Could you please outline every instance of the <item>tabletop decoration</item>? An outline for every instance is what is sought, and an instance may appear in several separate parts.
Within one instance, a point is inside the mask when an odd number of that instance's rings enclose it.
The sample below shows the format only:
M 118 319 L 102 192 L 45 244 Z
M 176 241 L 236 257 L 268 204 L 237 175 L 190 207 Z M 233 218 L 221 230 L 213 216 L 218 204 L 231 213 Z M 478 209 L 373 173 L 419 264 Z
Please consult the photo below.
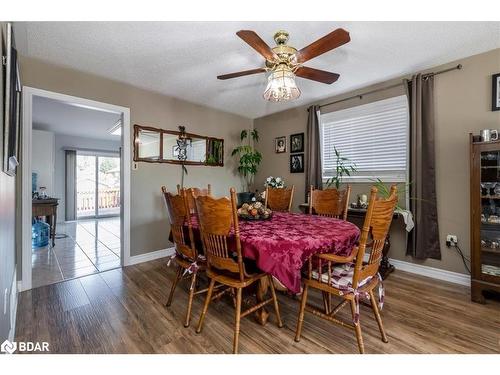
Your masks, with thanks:
M 238 209 L 238 216 L 245 220 L 269 220 L 272 216 L 272 211 L 264 206 L 261 202 L 256 202 L 248 204 L 248 203 L 243 204 L 241 208 Z
M 285 186 L 284 181 L 281 177 L 277 177 L 269 176 L 266 180 L 264 184 L 264 187 L 277 188 L 284 188 Z

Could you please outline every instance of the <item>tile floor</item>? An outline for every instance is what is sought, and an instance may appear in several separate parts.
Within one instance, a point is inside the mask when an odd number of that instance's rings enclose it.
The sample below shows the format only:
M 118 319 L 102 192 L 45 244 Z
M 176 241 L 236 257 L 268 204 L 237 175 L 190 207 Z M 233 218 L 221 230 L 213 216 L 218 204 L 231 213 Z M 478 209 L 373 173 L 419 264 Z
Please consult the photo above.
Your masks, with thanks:
M 66 280 L 120 267 L 120 217 L 83 220 L 74 222 L 57 224 L 57 234 L 67 234 L 66 238 L 56 238 L 54 247 L 33 248 L 32 253 L 32 287 L 34 288 Z

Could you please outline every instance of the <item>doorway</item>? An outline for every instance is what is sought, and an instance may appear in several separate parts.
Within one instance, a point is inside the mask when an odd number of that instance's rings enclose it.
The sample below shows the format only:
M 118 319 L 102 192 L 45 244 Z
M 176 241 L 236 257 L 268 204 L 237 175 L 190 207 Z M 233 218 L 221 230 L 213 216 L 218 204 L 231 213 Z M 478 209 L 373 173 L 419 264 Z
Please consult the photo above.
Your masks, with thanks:
M 38 281 L 34 282 L 33 262 L 40 264 L 40 269 L 47 268 L 60 269 L 63 279 L 78 277 L 91 273 L 130 264 L 130 114 L 128 108 L 28 87 L 23 87 L 22 188 L 22 215 L 21 219 L 22 271 L 21 290 L 26 290 L 41 285 Z M 33 154 L 33 143 L 40 149 L 38 133 L 34 138 L 33 132 L 50 131 L 57 134 L 55 129 L 44 129 L 35 124 L 34 110 L 39 100 L 52 101 L 71 107 L 73 111 L 91 111 L 103 118 L 109 117 L 118 118 L 119 128 L 114 123 L 107 133 L 117 136 L 106 143 L 94 144 L 86 144 L 80 139 L 70 146 L 58 142 L 57 135 L 54 141 L 55 176 L 51 181 L 54 189 L 42 187 L 41 180 L 36 187 L 36 175 L 34 180 L 33 168 L 40 164 Z M 62 204 L 57 215 L 55 242 L 37 252 L 32 248 L 32 206 L 34 190 L 52 193 L 52 197 L 58 199 Z M 96 135 L 85 126 L 86 134 L 71 135 L 91 138 Z M 68 165 L 69 160 L 74 160 L 72 172 Z M 72 126 L 73 131 L 83 126 Z M 96 122 L 86 121 L 93 126 Z M 58 111 L 46 111 L 51 114 Z M 109 147 L 109 143 L 118 144 Z M 42 184 L 50 186 L 51 182 Z M 66 113 L 65 122 L 69 118 Z M 50 167 L 43 170 L 51 171 Z M 74 216 L 70 216 L 73 209 Z M 61 281 L 55 279 L 51 282 Z

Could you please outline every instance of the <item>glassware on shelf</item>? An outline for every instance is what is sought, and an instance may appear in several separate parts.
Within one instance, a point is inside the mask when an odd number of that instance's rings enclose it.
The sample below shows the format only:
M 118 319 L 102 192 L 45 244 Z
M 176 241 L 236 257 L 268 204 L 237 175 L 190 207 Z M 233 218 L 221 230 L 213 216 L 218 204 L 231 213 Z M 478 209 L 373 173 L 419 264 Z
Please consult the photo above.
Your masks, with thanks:
M 500 183 L 495 183 L 494 192 L 494 193 L 496 196 L 500 196 Z
M 480 185 L 486 189 L 486 196 L 491 196 L 491 190 L 496 184 L 497 183 L 488 182 L 484 182 Z
M 481 156 L 481 160 L 496 160 L 498 157 L 498 153 L 490 152 L 486 152 L 488 153 L 482 153 Z
M 498 267 L 491 265 L 483 264 L 482 263 L 481 268 L 482 273 L 494 276 L 500 276 L 500 267 Z
M 496 203 L 495 205 L 496 200 L 492 199 L 490 199 L 489 209 L 490 215 L 494 215 L 499 216 L 496 213 Z
M 486 195 L 486 189 L 485 184 L 481 182 L 480 184 L 481 190 L 481 194 L 482 196 Z
M 500 224 L 500 217 L 496 215 L 490 215 L 488 218 L 487 222 L 489 223 Z

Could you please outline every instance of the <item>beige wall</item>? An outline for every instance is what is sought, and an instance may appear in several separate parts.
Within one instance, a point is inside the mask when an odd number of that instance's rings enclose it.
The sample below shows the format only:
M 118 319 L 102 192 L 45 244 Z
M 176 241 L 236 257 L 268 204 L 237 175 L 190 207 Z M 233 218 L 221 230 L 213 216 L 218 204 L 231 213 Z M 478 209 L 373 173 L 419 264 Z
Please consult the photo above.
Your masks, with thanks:
M 491 75 L 500 71 L 500 49 L 470 57 L 432 69 L 436 70 L 462 63 L 464 69 L 437 76 L 435 82 L 436 110 L 436 154 L 438 210 L 443 257 L 442 261 L 429 260 L 419 263 L 458 272 L 465 272 L 459 256 L 444 246 L 445 235 L 449 233 L 456 234 L 465 253 L 469 253 L 468 131 L 476 132 L 483 128 L 500 128 L 500 112 L 491 112 Z M 190 132 L 225 138 L 225 167 L 190 167 L 186 185 L 200 185 L 211 182 L 216 195 L 226 194 L 228 186 L 240 187 L 240 180 L 234 173 L 235 161 L 229 156 L 241 130 L 252 126 L 252 120 L 143 90 L 104 78 L 51 65 L 33 59 L 21 57 L 21 72 L 24 85 L 115 104 L 130 108 L 132 124 L 136 123 L 174 129 L 179 125 L 186 125 Z M 131 255 L 135 255 L 164 248 L 170 246 L 167 237 L 169 229 L 158 187 L 163 184 L 173 190 L 180 179 L 180 168 L 176 166 L 141 163 L 137 171 L 132 171 Z M 273 142 L 275 137 L 306 131 L 307 108 L 303 106 L 254 120 L 253 124 L 260 132 L 261 140 L 258 146 L 264 157 L 262 165 L 256 177 L 256 188 L 261 190 L 265 177 L 271 175 L 284 177 L 287 184 L 296 186 L 294 208 L 304 200 L 304 174 L 289 174 L 289 153 L 275 155 Z M 364 96 L 331 106 L 322 108 L 325 111 L 336 110 L 385 98 L 404 93 L 402 86 L 394 89 Z M 402 223 L 395 223 L 391 231 L 392 246 L 391 257 L 412 262 L 404 253 L 405 236 Z M 361 89 L 357 91 L 324 100 L 320 104 L 392 84 L 398 79 Z M 369 190 L 366 184 L 354 186 L 353 200 L 358 192 Z
M 15 322 L 11 320 L 12 298 L 7 298 L 4 303 L 4 294 L 6 291 L 8 296 L 12 296 L 15 291 L 12 287 L 16 264 L 15 244 L 16 222 L 16 178 L 8 175 L 3 172 L 3 166 L 0 165 L 0 289 L 1 293 L 0 304 L 0 342 L 8 338 L 9 333 Z M 6 22 L 0 22 L 0 55 L 5 56 L 4 46 L 6 43 Z M 3 129 L 4 118 L 3 103 L 4 98 L 3 94 L 3 90 L 0 90 L 0 124 L 0 129 Z M 3 160 L 3 131 L 0 131 L 0 150 L 1 160 Z M 4 86 L 4 67 L 2 66 L 0 77 L 0 87 Z M 6 314 L 2 313 L 5 309 Z
M 252 126 L 252 120 L 140 89 L 132 86 L 93 75 L 47 64 L 31 58 L 21 57 L 21 72 L 23 84 L 28 86 L 113 104 L 130 108 L 131 124 L 142 124 L 174 130 L 180 125 L 185 125 L 189 132 L 225 139 L 225 167 L 188 167 L 189 173 L 186 177 L 185 186 L 200 186 L 211 182 L 215 195 L 227 194 L 230 186 L 241 187 L 240 178 L 234 173 L 235 163 L 229 154 L 238 140 L 241 130 Z M 169 227 L 160 193 L 160 185 L 166 185 L 169 190 L 175 190 L 181 176 L 181 167 L 176 165 L 149 163 L 139 163 L 139 169 L 131 171 L 131 256 L 162 249 L 172 246 L 168 241 Z
M 49 131 L 33 129 L 32 131 L 33 137 L 36 141 L 32 143 L 32 172 L 37 174 L 37 188 L 42 187 L 46 187 L 46 193 L 50 196 L 54 196 L 55 190 L 54 182 L 55 178 L 55 173 L 54 169 L 55 161 L 55 134 Z
M 457 234 L 460 246 L 467 255 L 469 251 L 469 177 L 468 132 L 478 133 L 483 128 L 500 128 L 500 111 L 491 112 L 491 75 L 500 72 L 500 48 L 486 53 L 473 56 L 438 67 L 430 71 L 435 71 L 461 63 L 464 69 L 439 75 L 435 77 L 436 163 L 436 173 L 438 208 L 442 255 L 442 261 L 433 260 L 417 261 L 405 255 L 405 234 L 402 221 L 394 223 L 391 232 L 391 257 L 397 259 L 462 273 L 466 272 L 455 250 L 446 248 L 445 243 L 446 234 Z M 275 137 L 288 135 L 306 130 L 307 110 L 304 106 L 254 120 L 254 127 L 260 131 L 261 141 L 257 148 L 262 152 L 264 162 L 256 177 L 256 187 L 260 189 L 266 177 L 270 175 L 283 177 L 288 185 L 294 184 L 297 192 L 293 203 L 295 207 L 304 200 L 305 174 L 289 174 L 289 153 L 275 155 L 273 143 Z M 403 85 L 393 89 L 367 95 L 321 109 L 324 111 L 336 110 L 387 98 L 404 93 Z M 321 104 L 369 91 L 376 88 L 385 87 L 401 81 L 397 79 L 324 100 Z M 353 187 L 353 201 L 359 192 L 369 190 L 369 186 L 364 183 Z

